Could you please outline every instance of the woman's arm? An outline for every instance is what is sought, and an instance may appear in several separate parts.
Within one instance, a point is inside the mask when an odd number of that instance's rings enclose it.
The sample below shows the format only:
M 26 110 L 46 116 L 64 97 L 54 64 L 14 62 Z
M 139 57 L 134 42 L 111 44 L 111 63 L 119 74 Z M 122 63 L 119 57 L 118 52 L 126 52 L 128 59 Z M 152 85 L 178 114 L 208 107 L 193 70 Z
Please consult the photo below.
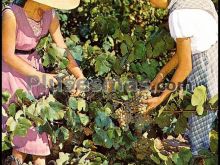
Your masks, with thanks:
M 176 52 L 169 61 L 160 71 L 156 76 L 152 82 L 150 83 L 150 87 L 151 89 L 154 88 L 157 90 L 158 86 L 158 84 L 160 84 L 167 75 L 169 73 L 175 68 L 177 67 L 178 63 L 178 57 Z
M 177 38 L 176 43 L 177 41 L 177 49 L 178 61 L 178 65 L 176 70 L 171 80 L 172 83 L 176 85 L 174 86 L 177 87 L 188 77 L 192 70 L 192 65 L 191 48 L 191 39 L 189 38 Z M 166 89 L 162 94 L 161 96 L 162 100 L 166 99 L 170 94 L 172 91 L 168 89 Z
M 3 13 L 2 22 L 2 51 L 3 61 L 18 72 L 24 75 L 29 76 L 37 76 L 42 77 L 41 72 L 40 72 L 36 70 L 26 62 L 14 54 L 15 50 L 16 34 L 16 19 L 12 11 L 8 10 L 7 10 Z
M 178 66 L 178 56 L 176 52 L 171 59 L 169 61 L 160 71 L 160 73 L 162 73 L 165 78 L 167 75 L 168 74 L 175 68 Z
M 177 68 L 171 80 L 172 84 L 170 84 L 170 85 L 174 84 L 176 88 L 188 77 L 192 70 L 192 66 L 191 49 L 191 42 L 190 38 L 179 38 L 175 41 L 177 41 L 177 52 L 176 52 L 178 59 L 178 63 Z M 158 97 L 154 97 L 150 99 L 146 100 L 145 100 L 142 102 L 148 104 L 148 107 L 145 113 L 150 113 L 148 112 L 155 108 L 163 102 L 173 91 L 169 90 L 173 88 L 173 86 L 170 86 L 170 89 L 165 89 L 162 94 Z
M 53 40 L 57 45 L 58 46 L 62 48 L 66 49 L 68 54 L 67 57 L 69 61 L 69 63 L 67 67 L 70 72 L 77 78 L 84 78 L 84 76 L 81 70 L 78 66 L 76 62 L 72 56 L 69 50 L 68 50 L 63 38 L 62 33 L 61 35 L 59 20 L 56 15 L 55 15 L 50 26 L 50 29 L 49 30 Z

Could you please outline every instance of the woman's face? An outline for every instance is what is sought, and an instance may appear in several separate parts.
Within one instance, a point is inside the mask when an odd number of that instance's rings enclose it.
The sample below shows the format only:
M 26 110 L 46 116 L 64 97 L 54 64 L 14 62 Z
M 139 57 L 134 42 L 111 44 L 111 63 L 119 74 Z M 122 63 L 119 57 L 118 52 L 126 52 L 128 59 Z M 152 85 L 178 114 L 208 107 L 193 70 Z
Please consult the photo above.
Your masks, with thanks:
M 168 4 L 168 0 L 150 0 L 151 5 L 156 8 L 163 8 L 163 9 L 167 8 Z

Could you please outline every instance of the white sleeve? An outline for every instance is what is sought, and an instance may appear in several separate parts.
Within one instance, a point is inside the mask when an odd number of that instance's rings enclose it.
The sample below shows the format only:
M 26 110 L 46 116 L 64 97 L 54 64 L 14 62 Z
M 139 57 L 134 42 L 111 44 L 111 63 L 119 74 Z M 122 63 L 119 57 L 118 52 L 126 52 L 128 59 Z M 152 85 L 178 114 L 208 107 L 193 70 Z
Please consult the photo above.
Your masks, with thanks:
M 183 38 L 192 37 L 195 31 L 195 26 L 193 26 L 194 23 L 193 18 L 190 17 L 191 13 L 190 13 L 185 10 L 176 10 L 172 12 L 169 17 L 169 26 L 171 35 L 176 41 L 176 38 Z

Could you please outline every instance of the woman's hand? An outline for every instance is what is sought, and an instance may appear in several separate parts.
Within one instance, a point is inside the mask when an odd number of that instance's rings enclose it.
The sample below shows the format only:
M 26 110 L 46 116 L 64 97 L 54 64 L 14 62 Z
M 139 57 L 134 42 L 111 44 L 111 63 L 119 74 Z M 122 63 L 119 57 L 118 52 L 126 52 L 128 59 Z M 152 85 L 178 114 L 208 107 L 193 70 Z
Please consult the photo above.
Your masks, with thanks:
M 84 89 L 86 78 L 83 76 L 81 76 L 77 78 L 75 82 L 72 90 L 71 91 L 71 95 L 76 97 L 77 96 L 81 93 L 82 89 Z
M 143 113 L 148 114 L 149 113 L 163 102 L 165 100 L 163 98 L 159 96 L 160 97 L 155 97 L 145 100 L 142 101 L 142 102 L 147 104 L 148 106 L 145 112 Z
M 53 87 L 53 86 L 58 84 L 58 82 L 55 77 L 57 75 L 55 74 L 51 74 L 43 73 L 39 73 L 38 77 L 39 79 L 39 83 L 43 84 L 45 87 L 49 88 Z
M 159 86 L 158 85 L 163 81 L 164 77 L 164 75 L 160 72 L 159 72 L 154 79 L 150 84 L 150 89 L 155 89 L 155 94 L 157 91 Z

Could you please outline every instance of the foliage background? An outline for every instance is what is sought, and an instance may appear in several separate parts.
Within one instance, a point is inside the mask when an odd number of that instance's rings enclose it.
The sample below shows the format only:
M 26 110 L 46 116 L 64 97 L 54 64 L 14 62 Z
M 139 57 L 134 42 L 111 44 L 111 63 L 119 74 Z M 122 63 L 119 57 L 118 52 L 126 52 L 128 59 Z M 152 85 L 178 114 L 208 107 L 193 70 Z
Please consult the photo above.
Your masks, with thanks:
M 137 97 L 135 93 L 126 89 L 122 91 L 118 90 L 117 83 L 114 87 L 108 84 L 105 91 L 93 92 L 89 91 L 79 98 L 74 98 L 69 95 L 68 90 L 62 92 L 56 91 L 49 97 L 36 100 L 27 96 L 21 90 L 17 92 L 17 96 L 20 101 L 18 104 L 12 104 L 6 114 L 12 117 L 7 123 L 8 134 L 3 134 L 3 147 L 6 151 L 11 148 L 10 140 L 16 134 L 24 135 L 33 122 L 38 126 L 39 130 L 48 132 L 51 136 L 54 143 L 52 153 L 49 160 L 54 160 L 59 164 L 155 164 L 185 164 L 189 163 L 192 156 L 187 144 L 182 136 L 187 126 L 187 117 L 196 112 L 196 106 L 191 105 L 191 95 L 185 92 L 178 91 L 171 96 L 168 102 L 158 108 L 158 111 L 144 118 L 134 112 L 137 108 L 139 96 Z M 60 19 L 62 33 L 69 48 L 80 65 L 84 73 L 87 78 L 98 78 L 102 81 L 120 79 L 125 86 L 128 79 L 134 79 L 140 82 L 143 80 L 152 80 L 161 67 L 169 60 L 175 50 L 175 44 L 169 34 L 167 22 L 168 16 L 166 10 L 152 8 L 147 0 L 81 0 L 80 8 L 70 11 L 56 11 Z M 39 53 L 42 57 L 44 66 L 48 72 L 55 72 L 67 76 L 68 74 L 65 70 L 66 60 L 61 51 L 55 45 L 51 44 L 51 38 L 48 36 L 42 40 L 38 47 Z M 217 139 L 217 122 L 215 122 L 215 129 L 210 136 L 212 137 L 211 146 L 211 152 L 207 151 L 202 152 L 206 158 L 206 164 L 215 164 L 217 159 L 217 151 L 216 147 Z M 33 109 L 38 109 L 39 113 L 33 113 Z M 3 1 L 3 6 L 9 3 L 9 1 Z M 110 88 L 114 88 L 117 92 L 111 92 Z M 97 88 L 97 84 L 93 84 L 93 88 Z M 199 92 L 204 93 L 203 87 Z M 171 146 L 172 141 L 176 146 Z M 171 73 L 166 81 L 167 82 L 172 73 Z M 4 151 L 6 155 L 10 152 Z M 215 1 L 217 7 L 218 0 Z

